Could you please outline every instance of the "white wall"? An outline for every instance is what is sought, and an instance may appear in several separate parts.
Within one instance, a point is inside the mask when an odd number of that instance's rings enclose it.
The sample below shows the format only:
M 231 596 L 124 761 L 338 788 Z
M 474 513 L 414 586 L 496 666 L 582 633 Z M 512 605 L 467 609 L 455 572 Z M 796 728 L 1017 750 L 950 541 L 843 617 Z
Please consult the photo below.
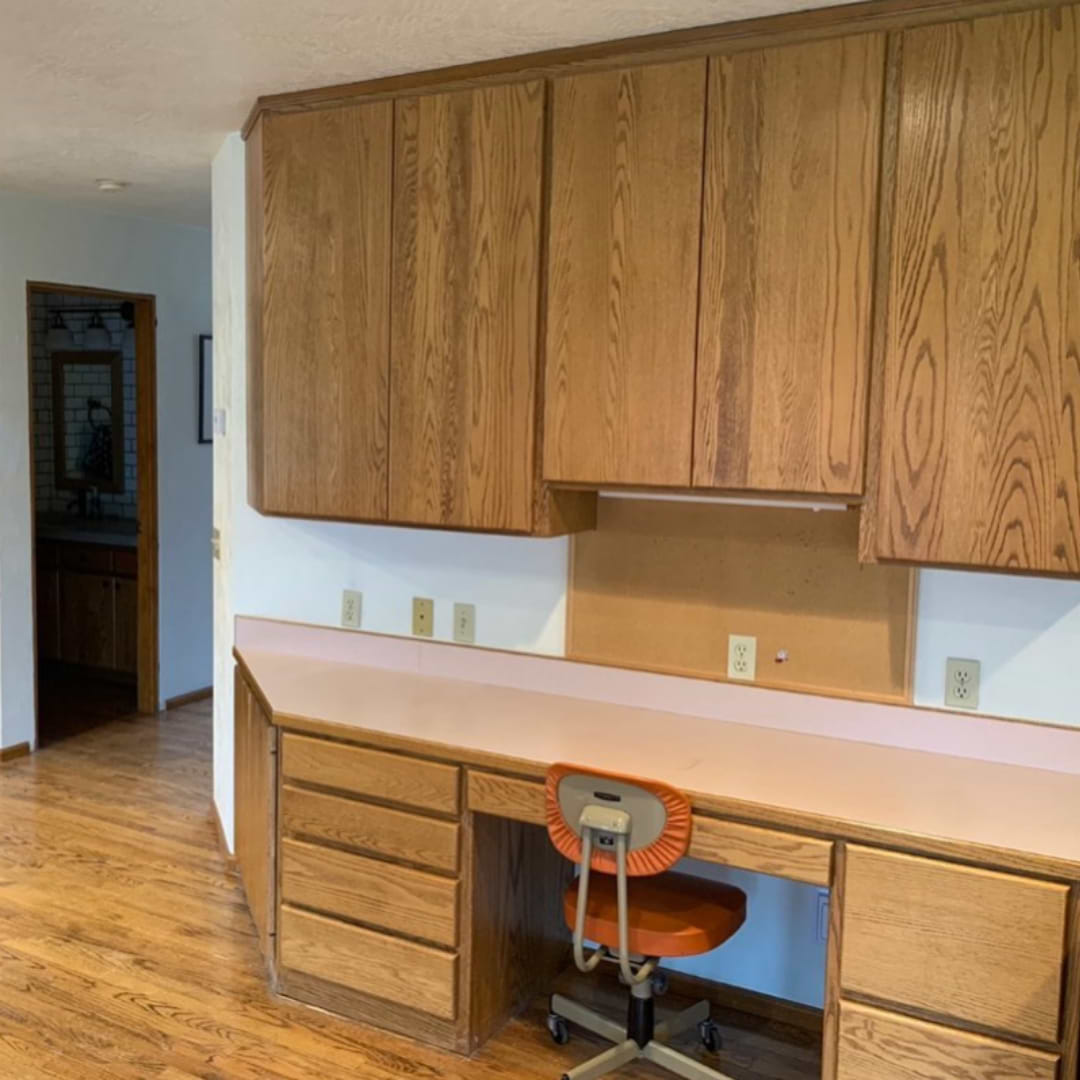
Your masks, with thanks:
M 166 698 L 209 684 L 211 672 L 211 586 L 207 556 L 210 521 L 211 448 L 196 444 L 196 335 L 208 332 L 211 317 L 210 236 L 206 229 L 158 223 L 116 214 L 93 214 L 52 201 L 0 192 L 0 507 L 0 745 L 5 746 L 33 739 L 32 633 L 26 285 L 29 279 L 154 294 L 157 298 L 158 475 L 159 483 L 161 697 Z
M 215 617 L 216 646 L 214 792 L 227 835 L 232 838 L 232 617 L 234 612 L 337 625 L 341 590 L 348 585 L 364 590 L 364 628 L 407 634 L 412 594 L 436 597 L 436 636 L 448 638 L 451 601 L 468 599 L 477 603 L 479 643 L 554 653 L 562 652 L 567 560 L 566 541 L 533 541 L 425 531 L 263 519 L 245 504 L 243 146 L 238 136 L 230 136 L 214 162 L 215 334 L 218 402 L 229 409 L 229 436 L 215 446 L 216 520 L 224 535 Z M 925 705 L 942 705 L 945 656 L 975 657 L 983 661 L 982 708 L 990 713 L 1080 724 L 1080 583 L 942 571 L 922 574 L 917 639 L 916 701 Z M 682 963 L 680 967 L 778 996 L 821 1005 L 825 946 L 816 937 L 818 890 L 814 887 L 698 864 L 692 869 L 741 885 L 749 894 L 748 927 L 717 953 Z

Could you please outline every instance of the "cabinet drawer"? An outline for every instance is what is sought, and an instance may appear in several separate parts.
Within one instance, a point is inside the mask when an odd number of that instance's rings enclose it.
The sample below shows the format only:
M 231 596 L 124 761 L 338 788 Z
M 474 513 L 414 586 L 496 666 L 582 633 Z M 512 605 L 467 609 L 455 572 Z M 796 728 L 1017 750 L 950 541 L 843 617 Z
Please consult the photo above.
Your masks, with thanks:
M 281 797 L 281 820 L 284 833 L 343 846 L 448 872 L 456 872 L 458 866 L 459 824 L 420 816 L 346 798 L 309 791 L 285 785 Z
M 335 788 L 365 796 L 443 813 L 457 814 L 460 808 L 459 767 L 292 734 L 283 736 L 282 761 L 283 775 L 288 779 Z
M 470 769 L 468 773 L 467 800 L 469 809 L 476 813 L 483 813 L 532 824 L 546 825 L 545 788 L 544 783 L 525 780 Z
M 457 944 L 458 883 L 445 877 L 291 839 L 283 839 L 281 846 L 281 893 L 283 902 L 310 908 L 450 947 Z
M 279 926 L 280 963 L 282 967 L 307 974 L 381 999 L 412 1008 L 446 1020 L 453 1020 L 456 1013 L 456 981 L 457 957 L 452 953 L 283 906 Z
M 989 1077 L 1013 1080 L 1055 1080 L 1059 1062 L 1058 1056 L 964 1032 L 957 1031 L 853 1003 L 842 1003 L 836 1080 L 984 1080 Z
M 1064 886 L 887 852 L 854 847 L 848 849 L 844 912 L 841 982 L 843 989 L 1045 1042 L 1057 1042 L 1060 1007 L 1067 891 Z
M 69 570 L 106 574 L 112 573 L 113 568 L 113 553 L 111 548 L 89 544 L 64 543 L 60 547 L 62 567 Z
M 694 815 L 688 855 L 693 858 L 825 887 L 830 886 L 832 844 L 827 841 L 780 832 L 734 822 Z

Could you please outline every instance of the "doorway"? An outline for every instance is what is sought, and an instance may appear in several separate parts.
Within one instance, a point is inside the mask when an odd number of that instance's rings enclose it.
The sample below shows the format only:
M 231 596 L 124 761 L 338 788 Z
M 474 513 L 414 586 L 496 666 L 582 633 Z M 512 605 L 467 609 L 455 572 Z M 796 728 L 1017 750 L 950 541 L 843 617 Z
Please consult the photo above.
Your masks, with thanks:
M 154 296 L 45 282 L 27 284 L 32 550 L 35 658 L 36 743 L 42 746 L 119 716 L 157 712 L 159 698 L 157 462 L 156 457 L 156 317 Z

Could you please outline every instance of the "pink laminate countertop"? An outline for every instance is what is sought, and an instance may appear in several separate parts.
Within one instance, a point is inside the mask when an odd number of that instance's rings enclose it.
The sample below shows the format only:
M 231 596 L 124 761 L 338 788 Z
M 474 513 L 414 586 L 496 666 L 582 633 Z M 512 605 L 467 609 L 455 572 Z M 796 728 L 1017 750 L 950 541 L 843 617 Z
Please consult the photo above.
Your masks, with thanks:
M 481 761 L 489 755 L 512 759 L 525 773 L 538 773 L 554 762 L 565 761 L 662 780 L 693 795 L 730 800 L 962 844 L 975 844 L 1075 863 L 1080 877 L 1080 778 L 1076 775 L 605 703 L 545 693 L 253 649 L 237 650 L 281 726 L 298 719 L 339 726 L 342 736 L 360 738 L 365 733 L 413 742 L 427 754 L 444 747 L 447 759 Z

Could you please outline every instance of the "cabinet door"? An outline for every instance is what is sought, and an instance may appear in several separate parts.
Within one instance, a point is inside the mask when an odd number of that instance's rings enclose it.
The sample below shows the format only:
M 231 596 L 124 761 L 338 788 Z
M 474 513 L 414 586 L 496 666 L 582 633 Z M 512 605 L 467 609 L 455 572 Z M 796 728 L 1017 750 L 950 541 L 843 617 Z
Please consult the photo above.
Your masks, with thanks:
M 881 474 L 877 511 L 878 555 L 924 562 L 1080 573 L 1080 112 L 1075 98 L 1080 50 L 1080 19 L 1076 7 L 1062 7 L 909 30 L 903 36 L 899 140 L 888 309 Z
M 690 485 L 706 73 L 705 59 L 555 79 L 553 86 L 553 135 L 546 334 L 544 478 L 589 484 Z
M 526 531 L 531 527 L 534 464 L 538 296 L 544 95 L 542 82 L 520 84 L 402 99 L 396 102 L 390 432 L 390 517 L 392 521 Z
M 60 660 L 61 654 L 60 572 L 55 568 L 43 567 L 39 561 L 36 578 L 36 621 L 38 654 L 39 660 Z
M 115 584 L 116 668 L 122 672 L 134 674 L 137 669 L 137 584 L 135 580 L 117 577 Z
M 61 577 L 61 657 L 66 662 L 102 668 L 113 668 L 115 664 L 115 634 L 114 579 L 111 575 L 85 574 L 64 570 Z
M 710 60 L 693 478 L 694 486 L 810 493 L 858 493 L 862 490 L 885 47 L 885 35 L 875 34 L 739 53 Z
M 276 742 L 271 722 L 238 668 L 235 673 L 234 714 L 234 823 L 235 833 L 234 844 L 237 867 L 256 929 L 261 950 L 268 963 L 272 960 L 272 937 L 275 925 L 276 777 Z
M 249 364 L 251 497 L 256 509 L 272 513 L 358 519 L 385 519 L 387 503 L 387 431 L 392 103 L 384 102 L 328 110 L 265 115 L 249 142 L 249 274 L 254 292 Z

